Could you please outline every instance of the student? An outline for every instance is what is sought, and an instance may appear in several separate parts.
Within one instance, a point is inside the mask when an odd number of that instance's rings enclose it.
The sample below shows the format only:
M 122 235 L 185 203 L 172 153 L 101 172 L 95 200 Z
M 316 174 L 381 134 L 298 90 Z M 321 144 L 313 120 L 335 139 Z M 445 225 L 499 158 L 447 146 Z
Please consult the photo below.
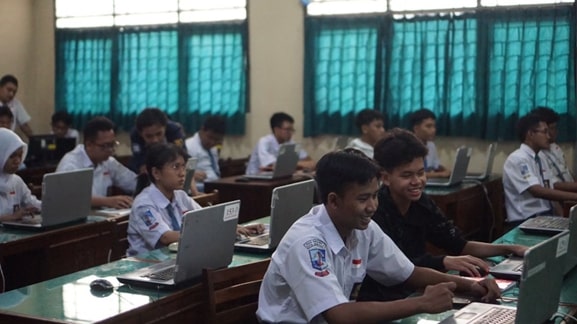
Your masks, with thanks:
M 310 322 L 343 322 L 358 323 L 388 321 L 420 313 L 436 313 L 451 309 L 454 290 L 480 296 L 487 302 L 500 296 L 498 288 L 492 279 L 484 279 L 478 282 L 456 276 L 441 273 L 431 269 L 414 266 L 388 237 L 370 220 L 378 205 L 377 194 L 379 187 L 380 168 L 359 151 L 327 153 L 318 163 L 316 173 L 317 186 L 323 204 L 313 207 L 310 212 L 293 224 L 281 241 L 266 272 L 260 289 L 257 316 L 263 323 L 278 322 L 305 323 Z M 394 285 L 403 282 L 415 287 L 424 288 L 424 294 L 418 297 L 388 302 L 350 302 L 355 289 L 368 272 L 385 285 Z
M 4 128 L 0 128 L 0 222 L 17 220 L 28 214 L 39 211 L 41 207 L 41 202 L 33 195 L 24 182 L 16 173 L 25 157 L 27 149 L 27 145 L 21 140 L 19 136 L 9 129 Z
M 250 157 L 246 172 L 248 174 L 256 174 L 261 171 L 273 169 L 275 164 L 279 149 L 281 144 L 286 143 L 293 143 L 292 138 L 294 131 L 294 119 L 289 115 L 283 112 L 279 112 L 272 115 L 270 119 L 270 126 L 273 133 L 260 138 Z M 309 170 L 314 169 L 315 163 L 302 148 L 298 153 L 300 159 L 297 165 L 298 168 Z
M 221 145 L 226 131 L 226 122 L 224 118 L 220 116 L 210 116 L 204 121 L 200 130 L 191 137 L 186 139 L 185 143 L 188 154 L 192 157 L 197 158 L 197 160 L 194 178 L 197 184 L 198 191 L 204 191 L 204 182 L 216 180 L 220 178 L 219 159 L 219 152 L 217 146 Z
M 508 156 L 505 162 L 503 170 L 503 181 L 508 228 L 516 226 L 528 218 L 538 215 L 562 215 L 563 211 L 558 201 L 570 200 L 577 201 L 577 193 L 557 189 L 557 181 L 540 153 L 541 150 L 548 149 L 550 145 L 550 138 L 547 123 L 541 115 L 535 114 L 529 114 L 519 119 L 517 126 L 518 137 L 522 143 L 520 147 Z
M 446 169 L 440 162 L 437 151 L 436 146 L 433 141 L 436 134 L 436 116 L 431 110 L 424 108 L 411 113 L 410 120 L 411 128 L 413 132 L 426 146 L 428 150 L 428 153 L 425 159 L 425 170 L 427 178 L 441 178 L 450 176 L 450 170 Z
M 375 146 L 375 159 L 383 170 L 382 180 L 384 184 L 378 194 L 379 205 L 372 218 L 415 265 L 434 269 L 440 271 L 454 270 L 463 272 L 470 276 L 478 276 L 489 271 L 487 264 L 479 258 L 511 254 L 522 256 L 527 248 L 519 245 L 493 244 L 466 240 L 460 235 L 460 231 L 445 217 L 431 198 L 426 195 L 424 191 L 426 180 L 424 169 L 424 160 L 428 150 L 416 136 L 407 131 L 395 128 Z M 406 297 L 415 291 L 402 285 L 389 287 L 380 284 L 369 275 L 363 281 L 358 300 L 392 300 Z M 426 243 L 447 251 L 450 255 L 432 255 L 426 252 Z
M 115 125 L 108 119 L 104 117 L 95 117 L 88 122 L 85 127 L 83 133 L 83 138 L 84 144 L 77 145 L 74 150 L 70 151 L 62 158 L 57 167 L 56 172 L 68 171 L 86 168 L 94 168 L 94 172 L 92 188 L 92 198 L 91 202 L 93 207 L 107 207 L 121 209 L 130 207 L 132 203 L 132 197 L 124 195 L 107 196 L 111 186 L 116 186 L 128 193 L 134 192 L 136 185 L 136 174 L 124 166 L 113 157 L 115 150 L 118 145 L 115 134 Z
M 182 126 L 178 123 L 169 120 L 165 113 L 158 108 L 146 108 L 136 117 L 135 126 L 130 135 L 132 155 L 130 163 L 130 167 L 134 172 L 139 173 L 145 172 L 144 160 L 146 155 L 147 147 L 153 144 L 160 143 L 172 143 L 180 147 L 184 146 L 185 135 Z
M 129 247 L 127 254 L 132 255 L 166 246 L 174 242 L 178 242 L 183 215 L 189 211 L 203 208 L 182 190 L 185 178 L 185 162 L 188 157 L 184 149 L 173 144 L 165 144 L 159 143 L 149 147 L 145 162 L 146 172 L 139 175 L 139 183 L 129 219 L 128 235 Z M 261 233 L 265 228 L 259 224 L 244 227 L 240 226 L 236 229 L 238 234 Z
M 356 121 L 356 125 L 361 133 L 361 137 L 353 140 L 349 145 L 349 147 L 359 150 L 369 157 L 373 159 L 374 146 L 379 140 L 383 138 L 385 134 L 384 121 L 384 117 L 380 112 L 373 109 L 364 109 L 357 114 Z
M 550 141 L 549 148 L 540 150 L 541 154 L 545 157 L 545 160 L 548 164 L 549 169 L 553 172 L 553 176 L 555 176 L 557 182 L 573 182 L 575 181 L 573 176 L 569 170 L 566 163 L 565 156 L 560 146 L 556 143 L 557 135 L 557 124 L 560 118 L 558 113 L 548 107 L 536 107 L 531 113 L 540 115 L 544 120 L 548 126 Z
M 18 80 L 12 75 L 7 74 L 0 78 L 0 105 L 7 105 L 12 111 L 15 120 L 14 120 L 10 129 L 15 130 L 17 125 L 18 125 L 24 134 L 29 137 L 34 134 L 29 124 L 31 118 L 19 100 L 15 98 L 18 88 Z
M 11 110 L 8 106 L 4 105 L 0 107 L 0 128 L 12 129 L 13 122 L 14 120 L 14 116 Z
M 78 143 L 79 133 L 76 129 L 71 128 L 72 124 L 72 117 L 65 111 L 58 111 L 53 114 L 51 118 L 51 124 L 52 134 L 59 138 L 75 138 Z

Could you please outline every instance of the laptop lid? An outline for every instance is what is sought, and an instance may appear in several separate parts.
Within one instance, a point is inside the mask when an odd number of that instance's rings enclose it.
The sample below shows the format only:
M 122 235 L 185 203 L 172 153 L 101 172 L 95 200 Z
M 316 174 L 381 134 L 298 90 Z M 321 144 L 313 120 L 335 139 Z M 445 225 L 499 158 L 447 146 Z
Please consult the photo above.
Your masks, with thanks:
M 314 194 L 315 190 L 315 181 L 311 179 L 274 188 L 272 193 L 271 202 L 271 212 L 269 226 L 269 231 L 264 233 L 264 237 L 268 237 L 268 244 L 259 244 L 259 236 L 249 238 L 248 241 L 243 241 L 235 243 L 235 247 L 240 250 L 251 252 L 266 252 L 274 250 L 278 245 L 285 234 L 295 221 L 309 212 L 313 205 Z
M 117 277 L 120 282 L 127 284 L 147 287 L 164 288 L 174 287 L 200 277 L 204 268 L 220 268 L 228 266 L 232 262 L 240 204 L 239 200 L 232 201 L 191 211 L 184 215 L 180 235 L 176 258 L 140 269 Z M 151 273 L 164 270 L 173 267 L 174 275 L 170 280 L 161 280 L 150 276 Z
M 285 143 L 280 145 L 278 154 L 274 169 L 271 173 L 262 173 L 251 175 L 245 175 L 246 178 L 253 179 L 273 179 L 289 177 L 293 175 L 296 170 L 299 156 L 296 150 L 297 144 L 293 143 Z
M 567 246 L 570 234 L 566 231 L 555 236 L 528 249 L 524 257 L 524 264 L 519 289 L 517 308 L 515 316 L 515 323 L 545 323 L 557 311 L 562 287 L 563 275 L 563 266 L 567 252 Z M 445 324 L 482 323 L 481 318 L 488 313 L 497 309 L 511 307 L 496 305 L 474 303 L 463 308 L 450 317 L 440 323 Z
M 449 178 L 437 178 L 427 179 L 426 186 L 450 186 L 458 184 L 462 182 L 466 175 L 468 166 L 470 159 L 471 153 L 471 149 L 467 147 L 463 146 L 458 148 L 456 154 L 453 166 L 453 169 Z
M 577 264 L 577 205 L 571 206 L 569 217 L 570 222 L 569 225 L 569 231 L 570 235 L 567 255 L 565 261 L 565 266 L 564 273 L 566 274 L 570 272 Z
M 48 173 L 44 175 L 42 187 L 42 204 L 40 217 L 37 222 L 32 222 L 28 219 L 21 221 L 3 222 L 4 226 L 10 227 L 27 228 L 40 228 L 51 227 L 79 221 L 86 219 L 90 212 L 91 206 L 93 171 L 92 167 L 78 170 L 55 173 Z
M 497 147 L 497 143 L 491 143 L 488 147 L 486 153 L 486 155 L 485 168 L 483 172 L 479 174 L 471 173 L 467 173 L 465 179 L 482 180 L 486 179 L 488 177 L 492 174 L 492 170 Z
M 28 152 L 24 163 L 29 166 L 38 166 L 48 164 L 57 164 L 64 155 L 76 147 L 76 138 L 58 138 L 54 135 L 50 134 L 44 135 L 33 135 L 29 137 Z

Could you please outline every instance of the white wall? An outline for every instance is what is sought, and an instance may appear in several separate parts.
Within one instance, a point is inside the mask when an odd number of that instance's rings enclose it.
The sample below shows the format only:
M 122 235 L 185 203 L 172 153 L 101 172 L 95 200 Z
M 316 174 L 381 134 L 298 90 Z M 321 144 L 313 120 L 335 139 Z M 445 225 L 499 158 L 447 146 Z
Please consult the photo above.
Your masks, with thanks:
M 235 158 L 248 156 L 258 138 L 270 132 L 268 121 L 271 114 L 277 111 L 284 111 L 295 117 L 295 137 L 316 160 L 332 148 L 335 139 L 328 136 L 322 136 L 314 138 L 303 138 L 303 90 L 304 32 L 303 9 L 299 0 L 249 0 L 248 14 L 249 19 L 250 91 L 250 113 L 246 114 L 247 131 L 245 136 L 226 138 L 221 156 Z M 54 15 L 53 0 L 0 0 L 0 40 L 2 40 L 2 58 L 0 62 L 0 74 L 11 73 L 16 75 L 20 81 L 19 97 L 33 118 L 31 124 L 36 133 L 43 133 L 49 131 L 49 119 L 54 109 L 54 34 L 53 23 Z M 471 169 L 479 169 L 484 162 L 484 157 L 481 153 L 486 149 L 488 142 L 467 138 L 438 138 L 436 141 L 441 159 L 445 165 L 451 165 L 456 148 L 464 143 L 474 148 Z M 508 154 L 519 145 L 515 142 L 500 143 L 495 163 L 495 172 L 501 172 L 503 162 Z M 119 134 L 119 139 L 123 144 L 119 150 L 119 154 L 129 154 L 129 140 L 127 134 Z M 574 147 L 569 144 L 561 146 L 565 149 L 569 165 L 573 165 L 574 155 Z M 188 130 L 191 134 L 195 130 Z

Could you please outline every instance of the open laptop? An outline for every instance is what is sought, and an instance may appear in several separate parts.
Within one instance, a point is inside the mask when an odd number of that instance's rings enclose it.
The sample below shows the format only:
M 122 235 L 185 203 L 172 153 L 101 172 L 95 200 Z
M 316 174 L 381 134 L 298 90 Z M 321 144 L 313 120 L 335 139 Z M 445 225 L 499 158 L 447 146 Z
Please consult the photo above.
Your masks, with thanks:
M 488 178 L 492 173 L 493 164 L 496 152 L 497 144 L 498 143 L 492 143 L 488 146 L 486 154 L 485 168 L 483 172 L 481 173 L 474 173 L 468 172 L 465 177 L 466 180 L 484 180 Z
M 296 171 L 297 165 L 299 158 L 298 152 L 296 150 L 296 143 L 286 143 L 280 145 L 279 151 L 275 165 L 274 170 L 251 175 L 247 174 L 244 175 L 245 178 L 253 180 L 270 180 L 274 179 L 290 177 Z
M 86 219 L 90 212 L 91 204 L 93 173 L 93 168 L 88 168 L 71 171 L 45 174 L 43 178 L 42 191 L 42 201 L 41 212 L 39 215 L 27 216 L 21 220 L 15 221 L 7 221 L 2 223 L 4 227 L 30 229 L 41 229 L 50 228 L 71 223 L 80 222 Z
M 26 158 L 24 162 L 28 167 L 51 165 L 57 164 L 65 154 L 73 149 L 76 146 L 77 138 L 58 138 L 54 135 L 49 134 L 47 135 L 33 135 L 29 137 L 28 149 Z
M 426 186 L 435 187 L 447 187 L 459 184 L 463 181 L 466 175 L 469 162 L 471 154 L 471 149 L 463 146 L 457 149 L 455 160 L 453 165 L 453 169 L 449 178 L 433 178 L 427 179 Z
M 149 288 L 160 289 L 175 288 L 181 285 L 199 278 L 204 268 L 219 268 L 226 267 L 231 263 L 234 251 L 234 244 L 241 201 L 237 200 L 187 212 L 184 216 L 181 229 L 176 258 L 161 262 L 117 277 L 119 281 L 125 284 Z
M 458 311 L 450 317 L 443 320 L 440 324 L 491 323 L 516 323 L 520 324 L 531 323 L 544 323 L 557 311 L 562 287 L 563 275 L 563 265 L 567 252 L 567 242 L 569 238 L 569 232 L 565 231 L 527 250 L 524 259 L 524 264 L 519 289 L 517 307 L 478 303 L 471 303 Z
M 338 136 L 336 140 L 335 139 L 335 143 L 333 151 L 336 151 L 345 149 L 348 145 L 350 141 L 349 137 L 347 136 Z
M 527 219 L 526 221 L 519 225 L 519 229 L 528 234 L 547 235 L 551 236 L 559 233 L 565 230 L 569 229 L 570 220 L 571 216 L 567 218 L 559 216 L 537 216 L 532 218 Z
M 295 221 L 309 212 L 313 204 L 315 185 L 315 180 L 307 180 L 278 187 L 273 190 L 271 200 L 271 210 L 270 221 L 268 230 L 264 234 L 248 238 L 239 242 L 235 243 L 235 249 L 250 252 L 271 252 L 276 248 L 285 234 Z

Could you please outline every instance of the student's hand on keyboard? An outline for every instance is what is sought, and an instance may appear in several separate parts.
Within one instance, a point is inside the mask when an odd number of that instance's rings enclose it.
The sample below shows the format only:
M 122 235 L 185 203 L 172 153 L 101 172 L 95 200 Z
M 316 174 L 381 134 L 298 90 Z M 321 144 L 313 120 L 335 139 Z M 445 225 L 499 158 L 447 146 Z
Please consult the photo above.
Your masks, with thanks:
M 487 273 L 489 272 L 489 266 L 484 260 L 468 255 L 465 256 L 445 256 L 443 260 L 443 264 L 446 270 L 453 270 L 461 272 L 468 276 L 475 277 L 482 277 L 482 272 Z
M 117 196 L 114 196 L 106 197 L 106 203 L 107 201 L 106 207 L 109 207 L 119 209 L 130 208 L 132 204 L 133 200 L 132 197 L 121 195 Z
M 471 292 L 474 296 L 481 296 L 481 301 L 489 303 L 496 302 L 494 301 L 501 297 L 501 292 L 497 284 L 494 279 L 490 278 L 486 278 L 480 281 L 473 281 L 470 288 Z
M 39 213 L 39 209 L 31 206 L 27 206 L 29 207 L 22 207 L 20 208 L 11 215 L 7 215 L 6 217 L 2 217 L 4 221 L 8 221 L 19 220 L 25 217 L 29 217 L 30 218 L 34 217 L 35 214 Z
M 454 294 L 453 292 L 456 288 L 456 284 L 453 282 L 446 282 L 433 285 L 427 286 L 422 296 L 415 298 L 419 300 L 421 305 L 420 308 L 420 312 L 427 313 L 439 313 L 451 309 L 453 305 L 452 300 Z
M 265 228 L 263 224 L 254 224 L 250 225 L 242 226 L 237 226 L 237 235 L 241 235 L 250 236 L 261 234 L 264 232 Z
M 525 252 L 528 248 L 528 247 L 520 245 L 512 245 L 509 247 L 511 255 L 512 254 L 521 257 L 523 257 Z

